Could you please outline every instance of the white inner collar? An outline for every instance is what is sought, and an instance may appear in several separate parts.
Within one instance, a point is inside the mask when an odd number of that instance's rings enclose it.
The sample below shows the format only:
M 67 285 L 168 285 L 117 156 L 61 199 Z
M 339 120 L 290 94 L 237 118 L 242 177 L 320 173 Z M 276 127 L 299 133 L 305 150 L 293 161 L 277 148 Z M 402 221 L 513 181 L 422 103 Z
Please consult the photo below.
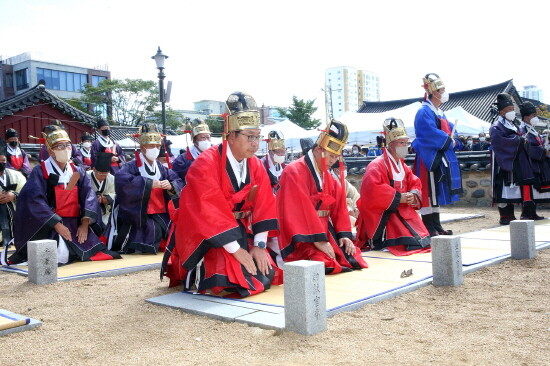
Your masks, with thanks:
M 138 168 L 139 171 L 141 176 L 147 178 L 155 180 L 159 180 L 161 177 L 160 168 L 159 170 L 155 159 L 152 165 L 150 165 L 144 155 L 140 152 L 140 157 L 142 164 Z M 150 171 L 154 174 L 153 175 L 149 174 Z M 146 169 L 146 167 L 149 169 L 149 172 Z
M 246 180 L 247 168 L 247 158 L 245 158 L 240 162 L 238 162 L 232 153 L 230 146 L 227 143 L 227 157 L 230 163 L 232 169 L 236 177 L 239 184 L 244 183 Z
M 45 162 L 46 169 L 48 173 L 55 174 L 59 175 L 59 184 L 64 183 L 66 187 L 66 185 L 70 180 L 73 174 L 73 171 L 69 163 L 66 164 L 64 170 L 62 170 L 54 159 L 50 156 Z

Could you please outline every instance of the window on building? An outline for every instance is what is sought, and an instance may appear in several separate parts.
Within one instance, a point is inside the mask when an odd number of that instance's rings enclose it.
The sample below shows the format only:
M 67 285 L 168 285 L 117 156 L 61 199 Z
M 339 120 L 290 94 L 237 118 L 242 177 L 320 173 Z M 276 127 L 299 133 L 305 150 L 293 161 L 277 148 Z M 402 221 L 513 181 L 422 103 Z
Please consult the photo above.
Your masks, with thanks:
M 15 72 L 16 85 L 16 89 L 19 90 L 25 89 L 29 87 L 28 69 L 24 68 L 26 69 L 19 70 Z
M 46 88 L 55 90 L 70 91 L 77 92 L 81 90 L 84 84 L 88 83 L 86 74 L 75 73 L 41 68 L 37 68 L 37 79 L 45 81 Z
M 93 87 L 97 87 L 102 80 L 106 80 L 108 78 L 104 76 L 102 76 L 92 75 L 92 85 Z

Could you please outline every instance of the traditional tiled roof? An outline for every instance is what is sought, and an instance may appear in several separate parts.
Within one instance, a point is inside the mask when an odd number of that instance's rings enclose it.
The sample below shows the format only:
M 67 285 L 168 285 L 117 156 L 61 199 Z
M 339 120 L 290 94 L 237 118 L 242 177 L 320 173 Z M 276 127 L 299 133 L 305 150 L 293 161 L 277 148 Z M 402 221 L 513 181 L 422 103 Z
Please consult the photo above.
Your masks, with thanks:
M 6 99 L 0 102 L 0 119 L 6 116 L 12 115 L 34 105 L 42 103 L 48 103 L 65 114 L 70 116 L 75 120 L 90 126 L 95 126 L 95 118 L 92 116 L 72 106 L 60 98 L 49 92 L 43 84 L 39 84 L 25 92 Z
M 130 136 L 138 133 L 139 127 L 127 126 L 116 126 L 110 125 L 111 134 L 110 132 L 110 138 L 116 141 L 122 140 L 129 137 L 134 140 L 137 140 Z M 166 130 L 167 135 L 176 135 L 177 133 L 170 129 Z M 93 137 L 96 138 L 96 136 Z
M 449 94 L 449 101 L 441 106 L 443 111 L 451 109 L 460 106 L 469 113 L 487 122 L 492 122 L 494 116 L 491 111 L 491 105 L 496 102 L 496 98 L 499 93 L 508 93 L 513 97 L 518 105 L 523 101 L 513 84 L 512 79 L 502 83 L 480 88 L 457 92 Z M 377 102 L 370 102 L 364 101 L 358 112 L 361 113 L 380 113 L 399 108 L 409 105 L 415 102 L 421 102 L 423 98 L 413 98 L 409 99 Z

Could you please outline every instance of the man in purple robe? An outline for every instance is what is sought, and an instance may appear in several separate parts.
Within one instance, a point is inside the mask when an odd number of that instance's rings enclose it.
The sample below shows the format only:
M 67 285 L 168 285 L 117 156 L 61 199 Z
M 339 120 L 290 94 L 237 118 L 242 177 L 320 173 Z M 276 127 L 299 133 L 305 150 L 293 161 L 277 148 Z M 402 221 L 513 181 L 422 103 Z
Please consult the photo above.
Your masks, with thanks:
M 29 163 L 28 157 L 24 150 L 20 148 L 20 144 L 18 138 L 19 134 L 15 129 L 11 128 L 6 131 L 5 137 L 7 144 L 7 168 L 13 169 L 22 173 L 24 177 L 28 177 L 31 171 L 31 167 Z
M 107 251 L 105 245 L 93 232 L 89 227 L 101 219 L 101 214 L 96 196 L 91 188 L 89 179 L 83 169 L 75 166 L 70 162 L 72 146 L 70 139 L 66 131 L 57 125 L 50 125 L 45 128 L 45 141 L 50 157 L 34 168 L 18 197 L 18 207 L 15 217 L 15 241 L 16 251 L 9 259 L 9 263 L 20 263 L 27 260 L 27 242 L 31 240 L 52 239 L 58 241 L 58 262 L 64 264 L 74 261 L 101 260 L 121 258 L 118 254 Z
M 91 150 L 91 155 L 92 167 L 95 166 L 98 152 L 112 153 L 113 155 L 111 162 L 111 174 L 116 175 L 121 168 L 125 163 L 125 157 L 122 149 L 119 144 L 113 141 L 110 137 L 110 127 L 107 121 L 100 118 L 97 122 L 97 129 L 99 133 L 97 139 L 93 142 Z
M 83 164 L 82 156 L 79 150 L 75 145 L 71 145 L 71 159 L 73 163 L 77 166 L 81 167 L 84 163 Z M 39 153 L 39 159 L 41 162 L 47 160 L 50 156 L 46 145 L 43 144 Z M 65 129 L 61 121 L 57 120 L 51 120 L 51 124 L 60 127 L 61 129 Z M 45 130 L 49 129 L 50 125 L 43 127 L 43 134 L 48 132 Z
M 177 202 L 182 186 L 182 182 L 175 173 L 161 164 L 157 159 L 159 154 L 162 137 L 154 124 L 144 124 L 140 129 L 139 135 L 140 151 L 135 154 L 136 158 L 124 165 L 115 178 L 116 199 L 114 204 L 108 231 L 108 243 L 110 249 L 127 253 L 133 253 L 137 251 L 144 253 L 156 253 L 164 250 L 170 227 L 169 206 L 170 201 Z
M 535 212 L 535 202 L 550 202 L 550 194 L 540 192 L 534 189 L 534 185 L 538 185 L 539 177 L 533 168 L 529 152 L 529 136 L 524 133 L 529 128 L 525 127 L 523 133 L 520 125 L 520 121 L 516 119 L 515 107 L 512 98 L 507 93 L 502 93 L 497 96 L 496 106 L 499 114 L 497 120 L 492 124 L 489 130 L 493 152 L 493 160 L 492 164 L 493 170 L 493 202 L 497 204 L 500 215 L 500 225 L 507 225 L 516 219 L 514 213 L 514 203 L 521 203 L 523 207 L 521 219 L 541 219 Z M 537 155 L 536 151 L 532 151 L 533 157 Z M 543 154 L 543 150 L 539 150 L 539 154 Z
M 204 151 L 211 147 L 211 133 L 208 125 L 203 121 L 197 118 L 192 122 L 196 124 L 190 131 L 186 131 L 187 133 L 191 133 L 193 145 L 187 148 L 186 152 L 178 156 L 172 163 L 172 170 L 180 177 L 183 182 L 185 182 L 185 177 L 189 168 L 194 160 Z

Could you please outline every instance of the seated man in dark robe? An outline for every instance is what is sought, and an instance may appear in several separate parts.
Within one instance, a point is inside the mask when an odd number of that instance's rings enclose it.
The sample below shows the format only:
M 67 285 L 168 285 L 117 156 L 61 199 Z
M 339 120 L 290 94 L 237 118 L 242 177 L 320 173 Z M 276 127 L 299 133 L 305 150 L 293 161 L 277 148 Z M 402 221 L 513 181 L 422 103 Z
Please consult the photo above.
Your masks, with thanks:
M 102 221 L 104 225 L 107 225 L 110 215 L 113 203 L 116 196 L 115 189 L 115 177 L 110 173 L 112 153 L 98 153 L 95 165 L 93 169 L 88 171 L 87 172 L 91 182 L 91 186 L 97 197 L 102 213 Z M 104 229 L 106 226 L 101 225 Z
M 93 138 L 89 133 L 85 132 L 86 133 L 83 133 L 81 138 L 82 142 L 81 147 L 79 150 L 82 156 L 83 167 L 87 170 L 90 170 L 92 167 L 91 153 L 91 149 Z
M 18 171 L 7 167 L 7 147 L 4 140 L 0 139 L 0 239 L 1 237 L 0 247 L 7 246 L 14 236 L 14 229 L 13 225 L 16 207 L 17 198 L 26 181 L 25 177 Z
M 360 213 L 357 223 L 357 242 L 360 247 L 368 249 L 381 249 L 386 248 L 395 255 L 407 255 L 419 252 L 430 252 L 430 235 L 416 210 L 420 209 L 422 200 L 422 185 L 420 179 L 414 175 L 409 167 L 403 162 L 408 152 L 408 136 L 402 121 L 398 119 L 390 118 L 385 121 L 383 126 L 386 136 L 387 148 L 383 149 L 383 155 L 378 157 L 369 164 L 364 175 L 361 188 L 361 197 L 358 204 Z
M 7 144 L 7 167 L 13 169 L 22 173 L 24 177 L 28 177 L 31 171 L 31 167 L 29 163 L 28 156 L 25 151 L 21 149 L 18 137 L 20 137 L 18 133 L 15 129 L 11 128 L 7 130 L 5 135 Z
M 343 123 L 333 120 L 320 135 L 315 145 L 307 151 L 305 156 L 287 165 L 280 179 L 280 188 L 277 194 L 277 213 L 280 225 L 279 245 L 284 262 L 300 260 L 312 260 L 324 262 L 326 274 L 334 274 L 368 267 L 367 263 L 362 259 L 360 250 L 353 244 L 350 219 L 347 207 L 343 168 L 337 181 L 330 172 L 331 167 L 341 156 L 341 152 L 347 141 L 348 135 L 347 128 Z
M 195 124 L 190 131 L 186 131 L 186 133 L 191 133 L 193 145 L 187 148 L 186 152 L 175 158 L 172 164 L 172 169 L 182 180 L 185 185 L 185 177 L 189 168 L 194 160 L 197 159 L 200 154 L 212 146 L 211 141 L 211 133 L 208 125 L 203 121 L 199 119 L 194 119 Z
M 52 239 L 58 241 L 58 262 L 64 264 L 73 261 L 102 260 L 120 258 L 118 254 L 106 250 L 105 245 L 89 227 L 102 218 L 95 193 L 91 190 L 89 178 L 81 167 L 76 167 L 70 162 L 72 146 L 69 136 L 65 130 L 55 125 L 46 126 L 45 143 L 50 157 L 34 168 L 29 177 L 18 198 L 18 207 L 15 217 L 15 240 L 16 252 L 9 258 L 9 262 L 14 263 L 24 262 L 27 258 L 27 242 L 31 240 Z
M 271 131 L 268 136 L 267 145 L 268 143 L 268 154 L 261 159 L 262 162 L 270 179 L 271 184 L 275 193 L 279 186 L 279 179 L 285 166 L 286 156 L 285 141 L 281 134 L 277 131 Z
M 125 156 L 122 149 L 119 144 L 114 141 L 110 138 L 110 127 L 108 122 L 100 118 L 97 121 L 97 129 L 99 134 L 96 140 L 92 143 L 91 152 L 91 158 L 92 166 L 94 165 L 97 158 L 97 153 L 102 152 L 113 154 L 111 164 L 111 174 L 116 175 L 116 174 L 126 162 Z
M 168 205 L 171 200 L 178 200 L 181 187 L 181 181 L 175 173 L 161 164 L 157 159 L 159 155 L 162 138 L 154 124 L 145 124 L 140 127 L 139 135 L 140 151 L 135 151 L 135 159 L 125 164 L 115 176 L 115 185 L 116 197 L 108 230 L 109 234 L 108 241 L 110 249 L 127 253 L 133 253 L 137 251 L 144 253 L 156 253 L 164 250 L 168 236 L 171 221 L 169 216 Z
M 260 161 L 255 155 L 261 140 L 259 122 L 259 113 L 253 98 L 241 92 L 235 92 L 228 98 L 227 103 L 230 112 L 224 129 L 228 136 L 222 145 L 204 151 L 190 167 L 180 201 L 180 212 L 176 227 L 176 246 L 166 253 L 163 265 L 171 285 L 184 284 L 184 289 L 191 289 L 194 283 L 199 293 L 211 292 L 236 297 L 245 297 L 265 291 L 272 285 L 282 284 L 282 272 L 273 262 L 265 245 L 270 230 L 276 234 L 278 228 L 273 193 L 267 174 Z M 167 254 L 171 254 L 168 262 Z

